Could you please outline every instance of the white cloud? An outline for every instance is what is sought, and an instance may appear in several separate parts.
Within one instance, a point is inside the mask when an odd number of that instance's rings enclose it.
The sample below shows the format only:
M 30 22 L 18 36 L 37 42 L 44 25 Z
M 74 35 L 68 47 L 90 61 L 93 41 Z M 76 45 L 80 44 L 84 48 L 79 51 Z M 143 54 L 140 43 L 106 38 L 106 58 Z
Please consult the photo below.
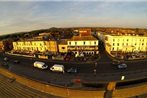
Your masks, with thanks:
M 81 2 L 93 2 L 97 1 L 108 2 L 138 2 L 147 1 L 147 0 L 0 0 L 1 1 L 7 1 L 5 2 L 10 1 L 18 1 L 22 2 L 35 1 L 33 2 L 38 1 L 50 1 L 59 2 L 70 1 L 74 2 L 72 1 Z

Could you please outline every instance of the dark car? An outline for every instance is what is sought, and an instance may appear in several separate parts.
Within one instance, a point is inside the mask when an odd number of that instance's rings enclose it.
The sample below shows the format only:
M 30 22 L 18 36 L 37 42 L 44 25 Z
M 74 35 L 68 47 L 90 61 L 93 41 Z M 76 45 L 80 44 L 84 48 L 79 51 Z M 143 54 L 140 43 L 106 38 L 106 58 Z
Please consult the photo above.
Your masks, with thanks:
M 20 62 L 21 61 L 17 60 L 12 61 L 17 64 L 20 63 Z
M 122 63 L 118 60 L 113 60 L 112 63 L 112 65 L 118 65 Z
M 4 61 L 8 61 L 8 58 L 6 57 L 5 56 Z
M 68 73 L 78 73 L 78 68 L 74 67 L 76 68 L 73 67 L 67 70 Z
M 120 63 L 117 67 L 120 69 L 126 69 L 127 68 L 127 64 L 123 63 L 121 65 Z
M 3 62 L 2 65 L 7 66 L 8 66 L 8 63 L 7 62 Z

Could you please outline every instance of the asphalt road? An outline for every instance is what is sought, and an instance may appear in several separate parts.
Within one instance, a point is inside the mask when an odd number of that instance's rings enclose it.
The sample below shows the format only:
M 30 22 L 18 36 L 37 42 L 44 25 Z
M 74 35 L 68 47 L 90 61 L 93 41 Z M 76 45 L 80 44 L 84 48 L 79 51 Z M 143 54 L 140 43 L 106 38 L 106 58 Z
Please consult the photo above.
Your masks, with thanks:
M 99 61 L 96 67 L 96 74 L 94 74 L 95 63 L 85 63 L 67 62 L 62 62 L 63 65 L 65 66 L 65 70 L 71 67 L 77 67 L 80 69 L 78 74 L 63 73 L 59 73 L 53 72 L 48 69 L 49 70 L 44 70 L 38 69 L 33 67 L 33 63 L 36 61 L 42 61 L 46 63 L 49 67 L 53 66 L 53 64 L 62 64 L 58 61 L 54 61 L 37 59 L 30 58 L 18 56 L 14 56 L 5 54 L 0 54 L 0 61 L 3 62 L 3 58 L 6 57 L 10 58 L 9 59 L 8 64 L 9 62 L 9 70 L 15 73 L 34 79 L 46 82 L 53 83 L 61 85 L 65 85 L 69 84 L 75 79 L 80 79 L 83 81 L 98 82 L 119 81 L 120 81 L 122 75 L 125 76 L 125 80 L 133 79 L 137 79 L 143 77 L 147 77 L 147 60 L 141 61 L 126 62 L 129 68 L 120 70 L 121 69 L 117 69 L 117 67 L 111 64 L 112 59 L 108 57 L 110 56 L 106 56 L 107 54 L 102 54 L 105 52 L 101 52 L 100 55 L 103 55 Z M 19 60 L 20 62 L 20 64 L 14 64 L 13 61 L 15 60 Z M 108 60 L 107 63 L 105 60 Z M 103 59 L 102 61 L 100 60 Z M 106 59 L 104 58 L 106 57 Z

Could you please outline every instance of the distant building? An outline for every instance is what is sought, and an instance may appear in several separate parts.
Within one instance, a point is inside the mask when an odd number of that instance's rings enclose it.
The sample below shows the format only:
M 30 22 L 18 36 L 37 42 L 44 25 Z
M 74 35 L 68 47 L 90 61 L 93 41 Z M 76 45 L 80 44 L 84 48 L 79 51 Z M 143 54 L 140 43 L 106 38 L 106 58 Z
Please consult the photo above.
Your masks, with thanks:
M 47 51 L 52 53 L 55 54 L 60 51 L 58 49 L 58 45 L 57 41 L 53 40 L 48 40 L 50 41 L 46 41 L 46 45 L 45 45 L 47 49 Z
M 108 53 L 117 52 L 121 52 L 125 53 L 130 52 L 146 52 L 147 50 L 147 36 L 127 35 L 105 35 L 105 39 L 104 41 L 106 50 Z
M 0 51 L 8 51 L 12 50 L 13 46 L 12 44 L 12 40 L 4 40 L 0 41 Z
M 39 40 L 24 40 L 26 41 L 21 41 L 13 42 L 13 51 L 21 52 L 28 53 L 42 52 L 46 52 L 57 53 L 58 49 L 57 46 L 57 42 L 55 41 L 45 41 L 41 40 L 43 41 Z
M 67 40 L 63 40 L 58 44 L 59 52 L 62 53 L 67 53 L 68 52 L 67 45 Z
M 96 54 L 100 53 L 98 51 L 98 40 L 94 37 L 91 35 L 91 30 L 89 29 L 80 29 L 78 30 L 79 34 L 78 36 L 74 36 L 70 39 L 67 41 L 68 49 L 68 51 L 71 51 L 75 53 L 76 54 L 88 54 L 86 55 L 91 54 Z

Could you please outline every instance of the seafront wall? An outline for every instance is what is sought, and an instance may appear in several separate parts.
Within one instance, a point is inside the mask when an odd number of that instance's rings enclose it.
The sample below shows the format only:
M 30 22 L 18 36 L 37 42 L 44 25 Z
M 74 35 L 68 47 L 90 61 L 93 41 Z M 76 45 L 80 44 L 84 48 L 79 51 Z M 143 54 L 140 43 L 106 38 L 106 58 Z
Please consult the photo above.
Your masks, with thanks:
M 12 79 L 13 79 L 18 82 L 24 85 L 37 90 L 43 92 L 47 93 L 52 95 L 59 96 L 67 98 L 98 98 L 96 97 L 101 98 L 105 97 L 104 96 L 105 90 L 81 90 L 70 88 L 59 86 L 54 85 L 52 84 L 50 85 L 46 83 L 44 83 L 40 81 L 28 79 L 27 77 L 20 76 L 13 73 L 5 69 L 1 68 L 0 69 L 0 74 L 1 74 Z M 123 98 L 135 96 L 140 95 L 147 93 L 147 82 L 144 83 L 135 85 L 136 86 L 126 86 L 119 88 L 116 87 L 114 91 L 113 92 L 113 98 Z
M 86 90 L 82 90 L 74 89 L 63 87 L 53 85 L 49 85 L 45 83 L 42 83 L 38 81 L 28 79 L 25 77 L 20 76 L 10 72 L 8 70 L 1 68 L 0 69 L 0 74 L 1 74 L 7 77 L 14 79 L 18 82 L 29 87 L 40 91 L 43 92 L 57 96 L 59 96 L 67 98 L 97 98 L 95 97 L 103 98 L 104 94 L 105 91 L 103 90 L 97 91 L 99 90 L 94 91 Z

